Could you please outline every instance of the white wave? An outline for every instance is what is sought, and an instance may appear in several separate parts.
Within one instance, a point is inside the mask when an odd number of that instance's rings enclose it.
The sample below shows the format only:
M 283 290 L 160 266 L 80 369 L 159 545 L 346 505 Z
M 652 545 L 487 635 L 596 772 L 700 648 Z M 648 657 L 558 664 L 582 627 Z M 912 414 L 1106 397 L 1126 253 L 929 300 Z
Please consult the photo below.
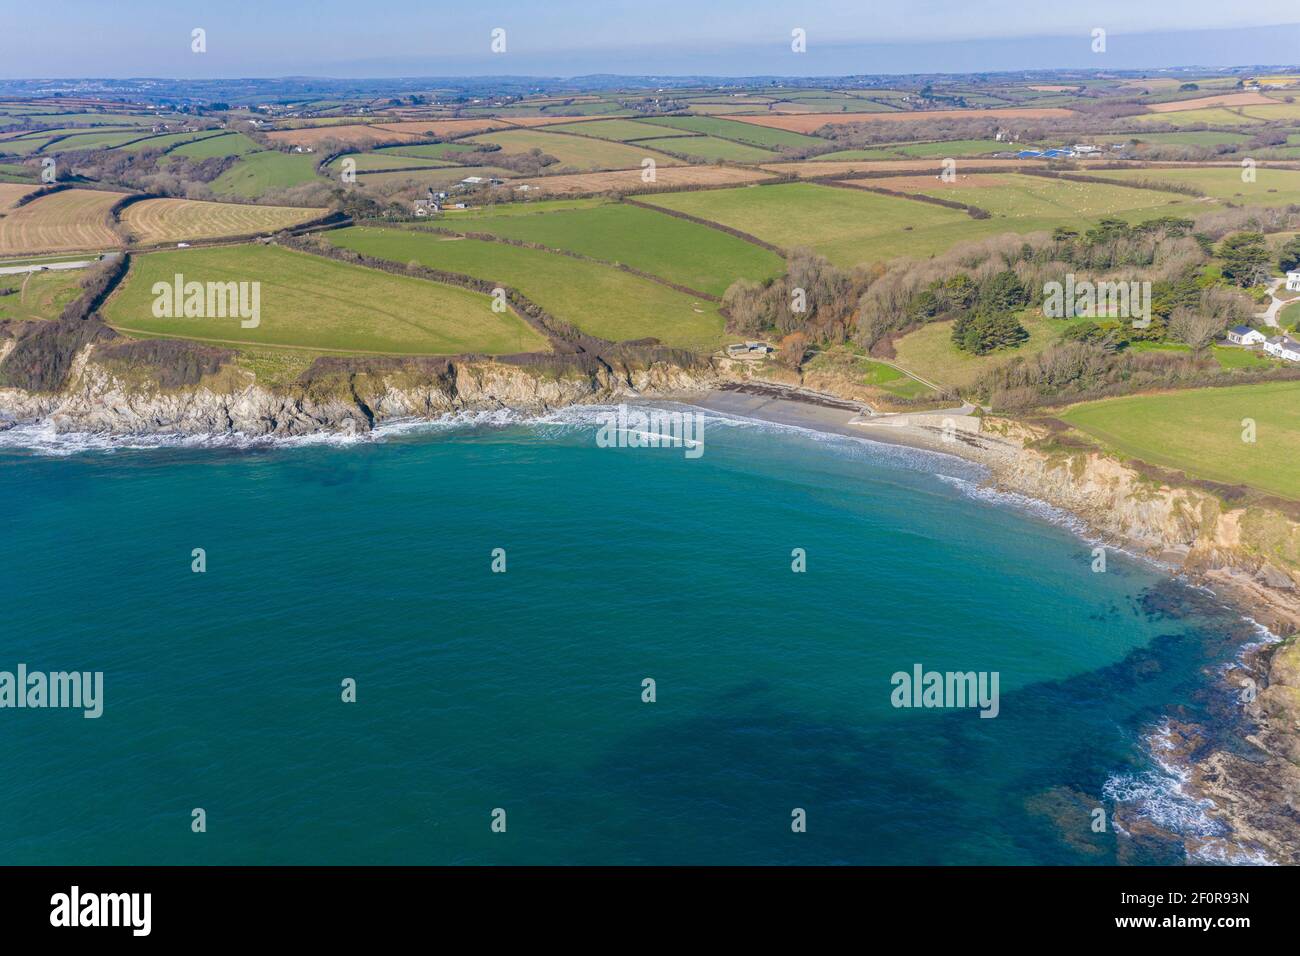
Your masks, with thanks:
M 1144 771 L 1113 774 L 1104 782 L 1102 795 L 1113 802 L 1131 805 L 1141 816 L 1167 831 L 1181 836 L 1222 837 L 1228 832 L 1226 826 L 1209 813 L 1215 806 L 1210 799 L 1193 797 L 1186 787 L 1191 772 L 1174 764 L 1167 755 L 1173 749 L 1169 726 L 1165 724 L 1146 739 L 1148 750 L 1155 767 Z
M 1129 806 L 1137 813 L 1165 831 L 1188 838 L 1187 855 L 1189 862 L 1211 863 L 1227 865 L 1273 865 L 1274 861 L 1260 848 L 1234 842 L 1230 827 L 1212 814 L 1216 804 L 1208 798 L 1193 796 L 1189 791 L 1190 770 L 1175 763 L 1172 754 L 1175 749 L 1172 727 L 1166 721 L 1143 739 L 1155 768 L 1144 771 L 1112 774 L 1104 783 L 1102 793 L 1106 799 Z

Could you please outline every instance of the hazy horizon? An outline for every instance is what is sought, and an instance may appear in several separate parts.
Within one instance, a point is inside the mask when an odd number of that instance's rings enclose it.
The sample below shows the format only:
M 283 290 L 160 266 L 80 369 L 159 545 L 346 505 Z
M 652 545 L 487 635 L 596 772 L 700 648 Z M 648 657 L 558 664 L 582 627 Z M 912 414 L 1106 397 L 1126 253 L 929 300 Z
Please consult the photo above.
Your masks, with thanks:
M 541 18 L 521 0 L 500 0 L 483 9 L 446 9 L 402 0 L 359 14 L 354 4 L 334 0 L 269 5 L 237 0 L 216 9 L 204 4 L 137 0 L 122 7 L 74 0 L 60 5 L 60 21 L 27 23 L 0 38 L 0 75 L 7 79 L 143 78 L 208 79 L 310 77 L 335 79 L 498 76 L 563 78 L 593 74 L 732 77 L 995 72 L 1062 69 L 1148 69 L 1294 63 L 1300 56 L 1300 15 L 1291 1 L 1266 0 L 1232 12 L 1208 0 L 1166 0 L 1140 8 L 1120 0 L 1094 0 L 1086 10 L 1045 8 L 1028 0 L 993 0 L 975 5 L 949 0 L 920 0 L 902 7 L 869 8 L 844 0 L 818 4 L 815 10 L 765 1 L 718 0 L 704 9 L 685 0 L 660 0 L 649 17 L 641 0 L 602 3 L 556 0 Z M 806 52 L 791 51 L 791 32 L 798 27 L 806 33 Z M 505 52 L 491 52 L 492 30 L 505 29 Z M 1097 27 L 1106 31 L 1106 51 L 1094 53 L 1092 35 Z M 192 30 L 205 30 L 206 50 L 191 51 Z M 15 0 L 5 0 L 11 22 L 22 22 Z M 73 33 L 61 25 L 74 20 L 82 27 Z

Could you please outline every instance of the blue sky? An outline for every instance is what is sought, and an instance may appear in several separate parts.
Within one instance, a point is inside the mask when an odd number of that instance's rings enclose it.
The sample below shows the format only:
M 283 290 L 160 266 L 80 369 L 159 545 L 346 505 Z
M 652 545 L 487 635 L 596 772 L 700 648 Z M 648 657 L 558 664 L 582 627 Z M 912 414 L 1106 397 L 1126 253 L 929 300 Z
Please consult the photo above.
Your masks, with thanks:
M 1191 64 L 1212 66 L 1300 60 L 1300 6 L 1295 0 L 1229 3 L 1224 0 L 1094 0 L 1063 4 L 1045 0 L 818 0 L 812 3 L 768 0 L 479 0 L 473 3 L 335 0 L 206 0 L 58 0 L 52 5 L 0 0 L 0 74 L 6 77 L 161 76 L 190 78 L 247 76 L 576 75 L 593 72 L 732 75 L 755 74 L 811 75 L 856 72 L 929 72 L 1066 67 L 1132 68 Z M 1096 26 L 1109 31 L 1107 54 L 1092 54 L 1089 35 Z M 808 32 L 807 54 L 790 53 L 790 31 L 797 26 Z M 489 53 L 490 31 L 497 26 L 506 29 L 506 54 Z M 192 54 L 189 35 L 196 26 L 207 30 L 207 53 Z

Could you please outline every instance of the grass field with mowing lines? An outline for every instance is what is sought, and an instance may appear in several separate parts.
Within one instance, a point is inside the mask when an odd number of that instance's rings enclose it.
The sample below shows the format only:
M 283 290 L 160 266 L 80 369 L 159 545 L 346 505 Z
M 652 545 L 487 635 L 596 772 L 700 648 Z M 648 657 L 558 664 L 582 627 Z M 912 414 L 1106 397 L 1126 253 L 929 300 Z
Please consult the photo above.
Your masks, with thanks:
M 176 242 L 255 234 L 267 234 L 325 215 L 325 209 L 210 202 L 178 199 L 149 199 L 127 206 L 120 217 L 137 243 Z
M 70 189 L 44 196 L 0 217 L 0 255 L 17 255 L 29 253 L 110 249 L 122 245 L 121 238 L 109 224 L 109 209 L 125 194 L 82 189 Z
M 128 277 L 103 309 L 111 326 L 142 334 L 230 343 L 364 353 L 411 354 L 509 353 L 547 350 L 546 340 L 513 313 L 492 312 L 490 297 L 453 286 L 378 271 L 272 246 L 245 245 L 153 253 L 135 256 Z M 238 318 L 158 318 L 153 315 L 154 282 L 171 283 L 178 272 L 189 282 L 260 281 L 260 325 L 246 330 Z
M 632 145 L 535 130 L 510 130 L 472 138 L 464 142 L 495 144 L 500 146 L 505 153 L 514 154 L 539 149 L 559 160 L 559 164 L 548 168 L 557 172 L 564 168 L 571 170 L 619 169 L 640 168 L 644 158 L 650 158 L 660 165 L 671 165 L 680 161 L 639 144 Z
M 1288 498 L 1300 499 L 1300 413 L 1300 382 L 1281 382 L 1134 396 L 1081 404 L 1066 409 L 1059 417 L 1124 456 L 1183 471 L 1192 476 L 1233 484 L 1244 484 Z M 1244 418 L 1252 418 L 1256 424 L 1256 442 L 1242 441 Z
M 318 179 L 315 168 L 318 157 L 313 154 L 296 154 L 273 151 L 264 151 L 243 156 L 238 162 L 212 182 L 211 187 L 215 194 L 247 198 L 255 198 L 270 190 L 287 188 Z
M 467 239 L 448 239 L 435 234 L 404 230 L 354 227 L 322 234 L 332 243 L 368 255 L 402 263 L 414 261 L 426 266 L 466 274 L 512 286 L 552 314 L 596 336 L 618 341 L 654 337 L 672 346 L 713 349 L 722 343 L 723 321 L 715 305 L 615 269 L 550 252 Z
M 764 280 L 783 272 L 784 263 L 778 255 L 726 233 L 647 209 L 619 203 L 585 204 L 578 208 L 560 208 L 560 203 L 531 203 L 502 215 L 493 214 L 490 208 L 482 214 L 450 213 L 442 223 L 449 228 L 470 232 L 485 232 L 568 250 L 604 260 L 620 262 L 684 286 L 719 296 L 737 278 Z
M 0 184 L 0 212 L 4 212 L 26 194 L 31 192 L 37 187 L 29 184 L 9 183 Z

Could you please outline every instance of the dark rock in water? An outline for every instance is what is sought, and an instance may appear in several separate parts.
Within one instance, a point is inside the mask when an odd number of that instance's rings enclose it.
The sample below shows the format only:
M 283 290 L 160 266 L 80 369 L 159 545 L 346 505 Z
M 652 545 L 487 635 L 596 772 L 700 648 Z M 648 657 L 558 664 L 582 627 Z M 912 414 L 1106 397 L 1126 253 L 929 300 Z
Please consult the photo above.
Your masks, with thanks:
M 1106 817 L 1100 818 L 1104 827 L 1099 833 L 1095 829 L 1098 819 L 1097 810 L 1107 810 L 1101 799 L 1068 787 L 1055 787 L 1026 798 L 1023 805 L 1029 814 L 1046 819 L 1055 827 L 1064 843 L 1077 852 L 1100 862 L 1103 857 L 1112 856 L 1115 852 L 1115 833 Z
M 1116 858 L 1118 863 L 1125 865 L 1179 865 L 1187 863 L 1187 848 L 1183 838 L 1166 830 L 1144 817 L 1128 813 L 1121 807 L 1114 810 L 1113 823 L 1123 835 L 1116 841 L 1117 851 Z

